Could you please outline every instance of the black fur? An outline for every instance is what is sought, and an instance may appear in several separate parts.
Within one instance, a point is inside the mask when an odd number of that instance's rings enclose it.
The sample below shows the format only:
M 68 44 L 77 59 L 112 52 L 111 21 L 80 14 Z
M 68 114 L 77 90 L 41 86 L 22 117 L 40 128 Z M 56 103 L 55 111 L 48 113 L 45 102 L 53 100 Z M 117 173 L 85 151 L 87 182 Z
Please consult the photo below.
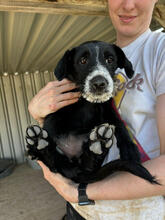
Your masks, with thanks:
M 117 171 L 127 171 L 142 178 L 143 178 L 152 183 L 156 183 L 156 181 L 152 175 L 141 165 L 139 152 L 137 147 L 130 138 L 128 132 L 113 106 L 113 100 L 111 97 L 109 100 L 102 103 L 91 103 L 82 97 L 77 103 L 65 107 L 56 112 L 49 115 L 45 118 L 43 129 L 48 132 L 48 137 L 44 138 L 48 143 L 48 146 L 40 150 L 37 149 L 38 141 L 42 135 L 42 129 L 38 132 L 32 138 L 27 131 L 27 139 L 31 139 L 34 143 L 32 144 L 28 142 L 27 146 L 29 155 L 42 161 L 54 172 L 59 172 L 65 176 L 77 182 L 86 182 L 88 183 L 100 180 Z M 80 91 L 83 92 L 84 87 L 84 83 L 88 75 L 95 69 L 98 64 L 103 66 L 108 72 L 111 77 L 114 78 L 116 68 L 124 68 L 128 77 L 131 78 L 134 72 L 131 64 L 125 56 L 121 49 L 114 45 L 102 42 L 92 41 L 94 42 L 87 42 L 77 47 L 67 51 L 59 62 L 55 70 L 55 75 L 59 81 L 66 78 L 72 81 L 78 85 Z M 102 150 L 102 154 L 97 154 L 88 149 L 92 142 L 89 137 L 90 133 L 94 127 L 99 126 L 105 123 L 116 126 L 114 134 L 117 140 L 117 145 L 120 152 L 120 159 L 110 162 L 102 167 L 101 166 L 109 149 L 104 146 L 104 140 L 101 140 Z M 64 154 L 59 149 L 63 143 L 69 142 L 72 138 L 80 142 L 80 150 L 68 149 L 76 152 L 74 156 L 68 153 Z M 85 64 L 83 60 L 81 60 L 85 58 Z

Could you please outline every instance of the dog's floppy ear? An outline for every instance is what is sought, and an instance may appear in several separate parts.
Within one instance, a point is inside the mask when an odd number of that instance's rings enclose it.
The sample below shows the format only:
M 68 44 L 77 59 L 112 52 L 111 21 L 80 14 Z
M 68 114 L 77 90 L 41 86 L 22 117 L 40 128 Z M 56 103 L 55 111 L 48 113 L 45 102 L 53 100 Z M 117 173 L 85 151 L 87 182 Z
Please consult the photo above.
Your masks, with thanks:
M 70 52 L 72 51 L 67 50 L 63 56 L 58 63 L 54 71 L 55 76 L 57 79 L 57 80 L 61 81 L 63 79 L 67 77 L 68 71 L 69 67 L 68 69 L 70 62 Z
M 134 73 L 134 71 L 131 63 L 127 58 L 122 50 L 122 49 L 115 45 L 113 45 L 114 49 L 115 49 L 118 60 L 118 67 L 122 69 L 123 68 L 125 69 L 126 75 L 129 77 L 127 78 L 132 78 L 132 77 Z

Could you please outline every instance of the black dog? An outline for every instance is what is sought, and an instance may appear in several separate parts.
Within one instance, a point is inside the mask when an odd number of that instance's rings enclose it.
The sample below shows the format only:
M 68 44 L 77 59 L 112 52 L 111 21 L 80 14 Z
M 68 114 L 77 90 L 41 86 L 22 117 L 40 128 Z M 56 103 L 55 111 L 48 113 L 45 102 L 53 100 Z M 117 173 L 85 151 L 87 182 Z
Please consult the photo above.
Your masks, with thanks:
M 155 178 L 140 164 L 140 155 L 137 147 L 130 138 L 128 132 L 113 106 L 113 94 L 115 90 L 114 76 L 117 68 L 124 68 L 126 73 L 130 79 L 133 75 L 133 71 L 132 66 L 121 49 L 114 45 L 98 41 L 91 41 L 83 44 L 65 53 L 63 57 L 59 62 L 55 70 L 55 75 L 59 81 L 66 78 L 74 82 L 83 95 L 77 103 L 67 106 L 54 113 L 48 115 L 45 119 L 43 129 L 35 125 L 27 128 L 26 135 L 28 154 L 34 159 L 38 159 L 42 161 L 54 172 L 58 172 L 76 182 L 90 183 L 102 179 L 116 171 L 126 171 L 143 178 L 152 183 L 156 183 Z M 120 154 L 120 159 L 114 160 L 103 166 L 102 164 L 112 144 L 113 131 L 117 140 L 117 144 Z

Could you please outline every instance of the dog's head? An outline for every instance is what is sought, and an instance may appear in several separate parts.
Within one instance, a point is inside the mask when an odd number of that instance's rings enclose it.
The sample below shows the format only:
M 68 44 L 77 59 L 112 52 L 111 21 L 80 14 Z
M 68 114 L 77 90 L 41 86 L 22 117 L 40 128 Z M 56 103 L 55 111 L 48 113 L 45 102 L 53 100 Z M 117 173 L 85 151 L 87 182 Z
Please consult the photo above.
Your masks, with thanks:
M 118 68 L 124 68 L 128 78 L 132 77 L 134 72 L 132 68 L 132 64 L 130 63 L 121 49 L 115 45 L 99 41 L 90 41 L 92 42 L 87 42 L 80 45 L 80 46 L 76 47 L 71 50 L 66 51 L 64 55 L 57 65 L 55 71 L 55 75 L 58 80 L 62 80 L 62 79 L 66 78 L 74 82 L 79 88 L 82 93 L 82 95 L 87 101 L 92 102 L 98 102 L 96 103 L 104 102 L 111 98 L 114 92 L 114 82 L 115 70 Z

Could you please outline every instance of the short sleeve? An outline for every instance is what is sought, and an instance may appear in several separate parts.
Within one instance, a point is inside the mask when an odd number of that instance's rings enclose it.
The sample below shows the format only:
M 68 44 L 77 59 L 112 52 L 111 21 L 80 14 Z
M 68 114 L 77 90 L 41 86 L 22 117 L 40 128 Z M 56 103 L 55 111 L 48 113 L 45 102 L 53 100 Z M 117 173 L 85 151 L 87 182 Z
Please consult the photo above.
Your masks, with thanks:
M 158 49 L 160 50 L 160 54 L 159 52 L 160 56 L 158 58 L 157 64 L 156 79 L 156 96 L 158 96 L 165 93 L 165 39 L 162 45 L 162 48 Z

